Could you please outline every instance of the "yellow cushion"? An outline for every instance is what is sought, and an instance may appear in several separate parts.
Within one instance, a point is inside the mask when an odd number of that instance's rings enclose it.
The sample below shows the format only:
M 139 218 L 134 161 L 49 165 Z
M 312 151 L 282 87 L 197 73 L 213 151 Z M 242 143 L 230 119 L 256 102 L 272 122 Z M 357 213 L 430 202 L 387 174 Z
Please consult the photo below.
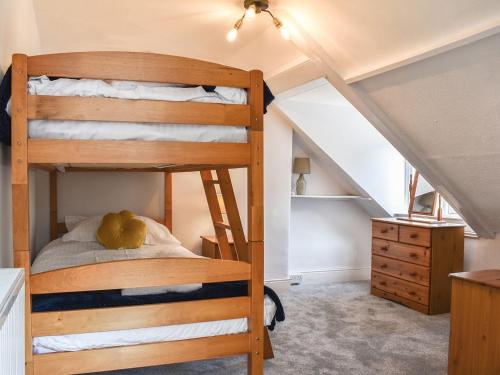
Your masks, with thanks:
M 100 243 L 108 249 L 119 249 L 124 248 L 131 249 L 141 247 L 144 243 L 147 232 L 146 224 L 142 221 L 134 217 L 135 216 L 131 211 L 124 210 L 119 213 L 111 213 L 107 214 L 103 217 L 102 222 L 96 233 L 96 237 L 99 243 Z

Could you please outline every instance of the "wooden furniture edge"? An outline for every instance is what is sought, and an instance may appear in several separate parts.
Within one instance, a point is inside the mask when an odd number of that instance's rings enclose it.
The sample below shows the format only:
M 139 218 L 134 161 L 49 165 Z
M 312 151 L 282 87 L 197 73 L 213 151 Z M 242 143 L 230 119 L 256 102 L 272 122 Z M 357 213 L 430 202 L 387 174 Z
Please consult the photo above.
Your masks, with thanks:
M 36 374 L 64 375 L 74 373 L 83 373 L 161 365 L 246 354 L 249 350 L 248 332 L 241 334 L 225 335 L 165 342 L 98 349 L 70 352 L 64 352 L 34 355 L 34 370 Z
M 97 290 L 102 290 L 187 284 L 198 283 L 208 283 L 232 281 L 247 280 L 251 278 L 251 266 L 244 262 L 198 258 L 146 258 L 103 262 L 63 268 L 31 275 L 30 278 L 32 294 L 58 293 Z M 101 275 L 106 275 L 105 279 Z

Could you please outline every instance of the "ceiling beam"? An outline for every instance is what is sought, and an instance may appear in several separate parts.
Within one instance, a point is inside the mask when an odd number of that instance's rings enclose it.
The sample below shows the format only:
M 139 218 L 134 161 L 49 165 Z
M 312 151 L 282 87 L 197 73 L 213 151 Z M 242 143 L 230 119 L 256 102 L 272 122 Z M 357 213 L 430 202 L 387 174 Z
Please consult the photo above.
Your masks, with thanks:
M 467 30 L 457 35 L 454 35 L 444 40 L 440 40 L 423 49 L 416 50 L 404 56 L 398 56 L 390 61 L 374 68 L 371 68 L 361 73 L 358 73 L 345 78 L 346 83 L 349 84 L 356 82 L 396 69 L 428 58 L 477 41 L 496 34 L 500 32 L 500 19 L 476 28 Z
M 266 82 L 269 86 L 274 95 L 278 95 L 284 92 L 307 83 L 324 77 L 324 73 L 317 63 L 308 59 L 308 60 L 266 78 Z
M 318 63 L 328 81 L 365 117 L 405 158 L 411 164 L 424 175 L 431 185 L 435 187 L 448 202 L 461 202 L 454 206 L 478 235 L 488 238 L 495 238 L 495 232 L 482 217 L 478 215 L 474 207 L 466 197 L 451 189 L 452 185 L 446 178 L 427 161 L 419 157 L 422 153 L 411 139 L 396 131 L 399 127 L 369 96 L 358 83 L 349 85 L 338 73 L 333 58 L 323 49 L 320 44 L 304 30 L 300 26 L 290 14 L 283 14 L 291 30 L 291 40 L 299 50 L 312 60 Z

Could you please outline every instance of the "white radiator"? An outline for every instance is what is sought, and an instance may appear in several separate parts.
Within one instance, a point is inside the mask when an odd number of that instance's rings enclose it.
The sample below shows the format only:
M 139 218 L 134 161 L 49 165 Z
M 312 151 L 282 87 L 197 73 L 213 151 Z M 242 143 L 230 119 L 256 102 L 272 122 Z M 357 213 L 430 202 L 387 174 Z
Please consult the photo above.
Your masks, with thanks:
M 24 325 L 24 308 L 25 304 L 24 293 L 24 274 L 23 270 L 17 269 L 0 269 L 0 375 L 23 375 L 25 370 L 24 335 L 25 330 Z

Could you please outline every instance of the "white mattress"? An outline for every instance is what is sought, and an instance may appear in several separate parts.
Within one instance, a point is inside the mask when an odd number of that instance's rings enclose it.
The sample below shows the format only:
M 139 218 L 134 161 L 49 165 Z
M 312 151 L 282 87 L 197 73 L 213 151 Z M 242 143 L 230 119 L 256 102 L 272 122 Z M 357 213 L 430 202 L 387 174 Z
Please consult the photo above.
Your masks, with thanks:
M 30 120 L 29 125 L 29 138 L 96 140 L 133 140 L 166 141 L 221 142 L 243 143 L 247 141 L 246 128 L 234 126 L 162 124 L 135 123 L 123 122 L 77 121 L 43 120 Z M 247 99 L 245 90 L 236 88 L 216 87 L 214 92 L 206 92 L 201 86 L 195 87 L 182 87 L 175 85 L 125 81 L 113 81 L 109 83 L 99 80 L 92 80 L 84 79 L 80 80 L 63 78 L 51 81 L 46 76 L 30 78 L 28 85 L 29 95 L 70 96 L 107 97 L 112 98 L 202 102 L 232 104 L 246 104 Z
M 73 351 L 111 347 L 133 345 L 158 342 L 164 342 L 232 334 L 242 333 L 247 331 L 247 318 L 197 323 L 185 324 L 147 328 L 91 333 L 57 336 L 33 337 L 33 354 L 42 354 L 54 352 Z M 267 295 L 264 302 L 265 312 L 264 316 L 265 326 L 270 324 L 276 312 L 276 305 Z

